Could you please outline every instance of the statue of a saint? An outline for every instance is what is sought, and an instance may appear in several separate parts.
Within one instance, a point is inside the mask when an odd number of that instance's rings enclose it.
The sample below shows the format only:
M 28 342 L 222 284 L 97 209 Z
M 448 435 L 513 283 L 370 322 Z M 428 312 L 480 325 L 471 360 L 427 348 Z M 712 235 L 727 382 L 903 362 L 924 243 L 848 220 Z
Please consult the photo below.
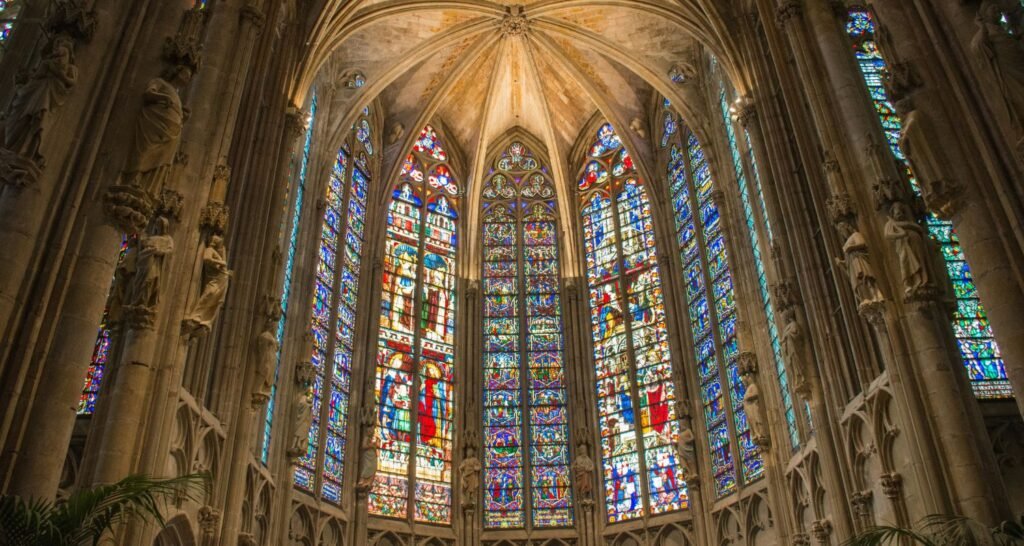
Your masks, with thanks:
M 309 439 L 309 432 L 312 425 L 313 416 L 311 410 L 313 406 L 306 390 L 298 386 L 293 396 L 292 409 L 292 439 L 287 453 L 290 457 L 297 458 L 306 455 L 308 449 Z
M 594 479 L 596 471 L 596 466 L 594 462 L 590 457 L 588 453 L 589 449 L 585 443 L 578 446 L 576 457 L 572 464 L 573 477 L 581 500 L 592 501 L 594 493 Z
M 475 454 L 475 448 L 472 446 L 467 446 L 464 457 L 459 467 L 461 491 L 461 505 L 465 508 L 472 508 L 476 506 L 478 494 L 480 486 L 480 476 L 482 469 L 482 464 Z
M 362 436 L 359 467 L 359 476 L 355 489 L 362 494 L 369 492 L 373 486 L 378 467 L 378 452 L 376 440 L 376 427 L 378 423 L 378 411 L 375 404 L 369 403 L 361 410 Z
M 178 150 L 183 126 L 186 116 L 178 90 L 191 82 L 192 70 L 184 66 L 177 66 L 170 71 L 168 78 L 155 78 L 149 82 L 143 96 L 143 105 L 136 124 L 134 140 L 124 171 L 124 183 L 140 188 L 154 197 L 159 194 L 169 173 Z
M 143 328 L 152 326 L 151 321 L 160 300 L 160 288 L 164 258 L 174 250 L 174 241 L 167 233 L 169 222 L 165 217 L 156 217 L 150 225 L 149 232 L 139 238 L 137 254 L 135 260 L 135 271 L 125 292 L 123 307 L 126 314 L 136 317 L 135 326 Z
M 78 70 L 74 63 L 73 45 L 71 39 L 65 36 L 58 36 L 53 41 L 39 63 L 26 81 L 17 87 L 5 119 L 4 130 L 4 148 L 32 161 L 40 162 L 41 158 L 38 152 L 48 116 L 53 110 L 62 105 L 78 78 Z
M 255 406 L 261 405 L 269 400 L 271 390 L 274 384 L 279 345 L 273 323 L 269 323 L 256 339 L 256 360 L 253 402 Z
M 853 225 L 849 220 L 842 220 L 837 223 L 840 234 L 846 238 L 843 248 L 845 259 L 836 259 L 837 265 L 844 267 L 848 275 L 860 309 L 884 301 L 884 297 L 879 289 L 874 271 L 869 259 L 869 254 L 866 239 Z
M 808 381 L 808 365 L 806 357 L 806 340 L 803 327 L 798 320 L 795 305 L 781 309 L 780 315 L 784 326 L 780 334 L 780 344 L 785 362 L 789 365 L 793 375 L 792 382 L 797 392 L 806 392 L 809 386 Z
M 768 437 L 761 401 L 760 390 L 756 381 L 756 374 L 752 372 L 748 372 L 741 375 L 741 379 L 745 387 L 746 391 L 742 401 L 742 405 L 746 414 L 749 428 L 751 432 L 751 437 L 756 444 L 761 445 L 766 445 Z
M 928 265 L 931 261 L 929 257 L 928 236 L 924 228 L 914 221 L 911 216 L 909 207 L 903 202 L 896 201 L 891 205 L 889 218 L 885 226 L 885 238 L 890 242 L 897 257 L 901 274 L 905 298 L 909 300 L 917 297 L 935 286 Z
M 210 240 L 210 244 L 205 248 L 203 256 L 203 286 L 201 294 L 184 321 L 183 328 L 187 334 L 205 333 L 209 332 L 225 300 L 231 274 L 227 266 L 225 249 L 223 239 L 219 236 L 213 235 Z

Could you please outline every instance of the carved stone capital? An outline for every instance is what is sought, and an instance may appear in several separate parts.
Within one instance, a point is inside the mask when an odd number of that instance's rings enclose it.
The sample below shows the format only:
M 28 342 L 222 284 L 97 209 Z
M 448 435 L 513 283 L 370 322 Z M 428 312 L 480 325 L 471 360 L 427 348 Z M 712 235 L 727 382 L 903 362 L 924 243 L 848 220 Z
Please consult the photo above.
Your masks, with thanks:
M 800 301 L 799 291 L 795 283 L 791 280 L 784 280 L 777 283 L 772 287 L 774 299 L 774 304 L 781 314 L 784 311 L 798 306 Z
M 140 233 L 144 231 L 155 209 L 155 204 L 152 197 L 146 192 L 138 187 L 122 185 L 115 185 L 108 189 L 103 198 L 103 210 L 108 220 L 117 228 L 127 234 Z
M 300 137 L 305 133 L 307 129 L 305 120 L 305 116 L 301 110 L 293 106 L 290 106 L 285 113 L 285 127 L 287 132 L 291 137 L 296 139 Z
M 805 533 L 795 533 L 792 538 L 792 542 L 794 546 L 810 546 L 811 543 L 809 535 Z
M 895 472 L 890 472 L 882 475 L 880 479 L 880 483 L 882 487 L 883 494 L 890 500 L 896 500 L 900 498 L 902 494 L 902 478 L 900 474 Z
M 801 0 L 780 0 L 780 1 L 776 10 L 776 22 L 779 27 L 784 27 L 795 18 L 801 17 L 803 5 Z
M 747 128 L 752 121 L 756 118 L 757 112 L 753 98 L 748 96 L 744 96 L 737 99 L 730 108 L 731 117 L 743 127 Z
M 740 374 L 742 376 L 749 375 L 754 376 L 755 380 L 758 373 L 758 365 L 756 353 L 749 351 L 744 351 L 739 354 L 738 359 Z
M 223 236 L 226 232 L 229 223 L 230 215 L 229 207 L 223 203 L 217 202 L 211 202 L 201 211 L 199 225 L 202 231 L 216 235 Z
M 241 532 L 238 537 L 238 546 L 258 546 L 255 536 L 251 533 Z
M 83 0 L 56 0 L 51 8 L 46 25 L 51 35 L 65 35 L 82 42 L 89 42 L 95 33 L 97 22 L 95 11 L 89 8 Z
M 41 176 L 43 165 L 37 161 L 1 147 L 0 148 L 0 187 L 5 185 L 20 189 L 35 185 Z
M 871 490 L 862 491 L 853 493 L 850 498 L 850 504 L 854 515 L 860 518 L 870 518 L 873 513 L 872 503 L 873 501 L 873 494 Z
M 155 214 L 176 222 L 180 219 L 180 215 L 184 202 L 184 196 L 179 192 L 168 188 L 164 188 L 156 202 L 155 207 Z
M 939 180 L 932 180 L 922 184 L 922 197 L 928 210 L 932 212 L 941 219 L 948 220 L 961 210 L 965 196 L 965 187 L 961 182 L 955 179 L 941 179 Z
M 885 305 L 884 301 L 872 301 L 868 302 L 863 302 L 858 305 L 858 312 L 860 316 L 876 327 L 881 328 L 885 328 Z
M 844 222 L 855 226 L 857 219 L 857 214 L 854 208 L 852 199 L 849 194 L 844 192 L 835 194 L 828 199 L 826 204 L 831 220 L 837 225 Z
M 213 507 L 208 506 L 204 506 L 199 509 L 198 516 L 198 520 L 199 526 L 203 535 L 209 537 L 215 534 L 220 524 L 221 516 L 221 512 Z
M 295 367 L 294 379 L 297 386 L 304 388 L 308 388 L 313 382 L 316 376 L 316 369 L 310 361 L 307 360 L 298 362 Z
M 193 73 L 199 70 L 202 62 L 202 33 L 206 16 L 208 12 L 197 5 L 185 12 L 177 33 L 172 37 L 166 38 L 163 49 L 163 58 L 169 65 L 189 68 Z
M 259 32 L 263 29 L 265 22 L 265 15 L 258 5 L 253 2 L 248 2 L 240 11 L 240 16 L 243 22 L 250 24 Z
M 833 529 L 831 522 L 827 519 L 820 519 L 822 520 L 817 520 L 812 523 L 812 533 L 816 541 L 820 544 L 824 545 L 829 544 L 829 537 L 831 536 Z

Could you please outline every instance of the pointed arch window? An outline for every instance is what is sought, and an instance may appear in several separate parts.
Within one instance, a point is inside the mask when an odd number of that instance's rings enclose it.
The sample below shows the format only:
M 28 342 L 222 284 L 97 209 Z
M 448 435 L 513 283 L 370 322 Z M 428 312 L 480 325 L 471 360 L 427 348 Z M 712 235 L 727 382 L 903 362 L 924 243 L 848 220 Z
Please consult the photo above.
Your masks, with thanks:
M 604 480 L 607 522 L 612 523 L 687 508 L 688 498 L 676 453 L 679 434 L 666 316 L 649 199 L 644 184 L 634 168 L 633 160 L 610 123 L 601 127 L 589 151 L 578 182 L 586 256 Z
M 295 483 L 298 488 L 312 493 L 318 490 L 322 499 L 335 504 L 340 504 L 345 464 L 353 348 L 356 322 L 355 316 L 363 254 L 367 194 L 372 175 L 369 158 L 373 149 L 365 145 L 360 135 L 361 127 L 369 127 L 369 110 L 364 110 L 362 118 L 354 126 L 337 154 L 325 192 L 325 207 L 318 251 L 311 316 L 311 330 L 313 341 L 311 360 L 316 372 L 311 389 L 312 403 L 312 420 L 306 454 L 299 459 L 295 474 Z
M 436 524 L 451 524 L 451 493 L 454 401 L 454 333 L 456 309 L 455 293 L 459 186 L 452 172 L 444 146 L 433 127 L 425 127 L 404 163 L 388 209 L 376 374 L 378 469 L 369 498 L 370 514 Z
M 783 356 L 774 307 L 772 303 L 764 257 L 766 250 L 770 248 L 774 237 L 764 197 L 759 171 L 748 132 L 743 130 L 741 134 L 746 152 L 746 164 L 736 128 L 733 120 L 725 78 L 719 80 L 719 104 L 738 187 L 744 216 L 751 246 L 763 310 L 767 320 L 767 328 L 789 437 L 790 448 L 794 450 L 800 446 L 800 431 L 791 388 Z M 747 479 L 759 477 L 763 469 L 757 470 L 753 468 L 744 468 L 744 476 L 750 473 Z M 804 404 L 804 415 L 810 425 L 809 405 Z M 745 390 L 740 383 L 738 392 L 740 401 Z M 758 232 L 763 228 L 763 235 Z
M 483 343 L 484 389 L 484 523 L 487 528 L 527 528 L 527 513 L 532 514 L 529 524 L 536 528 L 572 526 L 567 394 L 563 356 L 556 193 L 547 165 L 543 165 L 523 143 L 513 142 L 494 164 L 482 193 L 483 241 L 482 270 L 484 319 Z
M 721 497 L 735 492 L 741 479 L 747 482 L 760 478 L 764 471 L 762 455 L 752 439 L 742 402 L 745 391 L 738 369 L 739 350 L 736 335 L 737 316 L 732 274 L 718 207 L 714 197 L 714 183 L 704 151 L 695 135 L 685 126 L 680 128 L 678 137 L 669 137 L 668 185 L 671 194 L 678 244 L 682 259 L 690 327 L 693 339 L 716 497 Z
M 952 223 L 930 213 L 926 218 L 926 225 L 933 239 L 940 245 L 949 276 L 952 282 L 957 303 L 952 325 L 975 396 L 981 399 L 1004 399 L 1013 397 L 1004 362 L 985 310 L 981 302 L 971 273 Z M 876 26 L 872 13 L 866 8 L 854 7 L 848 13 L 846 30 L 853 43 L 853 51 L 891 151 L 905 170 L 916 193 L 920 194 L 920 189 L 906 157 L 900 148 L 902 133 L 902 123 L 883 84 L 883 80 L 888 70 L 886 62 L 879 51 L 875 39 Z

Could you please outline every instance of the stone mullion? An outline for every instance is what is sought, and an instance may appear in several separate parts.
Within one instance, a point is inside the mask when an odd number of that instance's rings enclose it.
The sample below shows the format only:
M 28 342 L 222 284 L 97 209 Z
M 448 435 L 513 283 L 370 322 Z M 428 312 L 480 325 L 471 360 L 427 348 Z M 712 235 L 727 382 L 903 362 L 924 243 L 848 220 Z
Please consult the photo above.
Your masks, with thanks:
M 689 508 L 698 542 L 709 542 L 712 525 L 704 516 L 715 503 L 714 480 L 708 488 L 701 476 L 700 470 L 702 463 L 705 468 L 704 475 L 712 475 L 709 434 L 704 412 L 701 381 L 696 366 L 697 362 L 694 350 L 696 345 L 689 318 L 689 303 L 686 293 L 685 269 L 678 240 L 678 227 L 672 202 L 671 180 L 666 175 L 665 183 L 661 185 L 657 201 L 661 214 L 663 232 L 670 234 L 661 256 L 663 281 L 665 288 L 673 291 L 682 286 L 680 295 L 666 296 L 665 303 L 667 317 L 674 318 L 670 323 L 672 341 L 677 344 L 673 348 L 677 356 L 673 365 L 673 381 L 677 389 L 675 404 L 677 421 L 689 427 L 694 437 L 692 446 L 694 451 L 696 467 L 691 469 L 691 475 L 685 476 L 689 501 Z M 668 142 L 678 144 L 683 156 L 684 168 L 688 177 L 692 176 L 689 163 L 682 123 L 675 136 Z M 688 447 L 684 438 L 680 438 L 676 447 L 677 453 L 684 453 Z M 658 161 L 659 172 L 667 174 L 669 161 Z M 698 401 L 698 417 L 693 416 L 694 400 Z M 665 157 L 672 146 L 666 146 L 660 155 Z M 680 456 L 678 460 L 680 465 L 689 464 Z
M 611 200 L 610 206 L 614 223 L 616 238 L 615 243 L 618 255 L 617 262 L 619 269 L 617 279 L 610 281 L 619 285 L 618 293 L 620 309 L 624 318 L 626 342 L 629 366 L 630 391 L 636 440 L 636 452 L 638 456 L 638 482 L 643 510 L 642 520 L 645 527 L 650 515 L 650 485 L 648 479 L 646 460 L 646 447 L 644 443 L 636 358 L 636 349 L 633 342 L 633 319 L 629 310 L 629 289 L 632 283 L 638 276 L 652 267 L 648 265 L 642 270 L 627 275 L 625 263 L 626 259 L 624 248 L 622 244 L 623 234 L 620 217 L 620 204 L 616 186 L 616 182 L 621 188 L 628 177 L 612 178 L 605 186 L 609 193 Z M 599 160 L 604 168 L 611 171 L 612 161 Z M 649 201 L 650 196 L 648 191 L 647 196 Z
M 108 9 L 97 12 L 100 27 L 123 39 L 115 49 L 121 52 L 121 63 L 103 61 L 114 49 L 83 48 L 78 59 L 82 66 L 105 64 L 109 67 L 97 84 L 114 88 L 91 94 L 81 89 L 73 91 L 64 109 L 69 113 L 80 107 L 83 116 L 91 116 L 80 126 L 103 136 L 81 140 L 95 145 L 91 148 L 68 147 L 78 160 L 50 158 L 52 165 L 66 165 L 65 170 L 53 169 L 63 179 L 74 180 L 65 187 L 67 208 L 78 211 L 53 234 L 58 240 L 54 254 L 44 259 L 61 265 L 53 271 L 40 298 L 48 308 L 35 313 L 34 322 L 21 340 L 7 339 L 23 347 L 25 355 L 44 354 L 42 367 L 18 361 L 18 379 L 9 383 L 17 390 L 4 397 L 27 408 L 19 423 L 6 422 L 7 431 L 5 452 L 10 492 L 35 498 L 53 498 L 76 417 L 75 411 L 96 338 L 96 327 L 104 309 L 122 236 L 107 223 L 98 193 L 120 167 L 130 143 L 121 135 L 132 134 L 135 118 L 130 114 L 103 125 L 103 113 L 92 115 L 97 108 L 107 113 L 119 100 L 137 100 L 144 78 L 155 75 L 148 70 L 136 80 L 124 81 L 136 66 L 158 60 L 163 41 L 154 40 L 144 46 L 131 47 L 143 32 L 161 37 L 173 35 L 181 16 L 180 6 L 163 6 L 160 16 L 144 9 L 129 15 L 128 6 L 119 6 L 119 10 Z M 46 179 L 18 194 L 6 194 L 0 204 L 2 221 L 20 223 L 22 213 L 32 217 L 23 227 L 0 230 L 28 237 L 23 244 L 7 240 L 0 247 L 9 263 L 30 264 L 31 239 L 37 239 L 42 229 L 40 209 L 56 211 L 60 208 L 52 205 L 53 190 L 62 183 Z M 22 283 L 19 270 L 10 269 L 2 282 Z M 35 392 L 34 403 L 20 397 L 20 392 Z M 61 289 L 55 292 L 54 280 L 60 280 Z M 46 429 L 47 435 L 26 433 Z M 50 347 L 30 347 L 41 341 Z M 109 159 L 99 150 L 109 150 Z M 44 375 L 48 381 L 36 385 Z M 13 294 L 19 290 L 0 290 Z

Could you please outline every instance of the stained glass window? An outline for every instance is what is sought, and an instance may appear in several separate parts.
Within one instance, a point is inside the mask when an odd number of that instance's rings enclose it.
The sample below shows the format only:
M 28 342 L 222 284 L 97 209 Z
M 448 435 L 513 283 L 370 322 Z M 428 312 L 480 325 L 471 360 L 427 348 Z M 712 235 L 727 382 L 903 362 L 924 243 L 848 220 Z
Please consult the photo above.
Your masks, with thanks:
M 496 162 L 483 189 L 483 247 L 484 363 L 484 523 L 487 528 L 526 528 L 526 514 L 531 506 L 533 527 L 563 527 L 572 525 L 567 394 L 564 369 L 555 191 L 549 172 L 521 142 L 513 142 Z
M 591 315 L 607 521 L 611 523 L 687 508 L 688 498 L 676 453 L 679 430 L 675 407 L 675 393 L 660 270 L 657 261 L 651 208 L 646 188 L 636 171 L 631 158 L 611 124 L 602 125 L 589 151 L 578 182 L 584 236 Z
M 748 177 L 730 111 L 727 92 L 724 81 L 720 81 L 720 106 L 740 195 L 745 219 L 753 254 L 760 295 L 767 321 L 768 332 L 779 385 L 791 448 L 796 449 L 800 444 L 800 439 L 796 413 L 783 357 L 774 309 L 771 299 L 767 274 L 764 261 L 764 249 L 769 248 L 772 234 L 761 186 L 760 177 L 748 134 L 745 130 L 743 136 L 751 166 L 753 184 L 748 183 Z M 752 479 L 761 475 L 763 470 L 759 465 L 757 470 L 744 468 L 745 479 Z M 738 377 L 732 391 L 742 400 L 743 386 Z M 759 218 L 764 228 L 767 239 L 763 244 L 758 234 L 758 222 Z
M 0 0 L 0 57 L 6 48 L 15 24 L 17 18 L 21 11 L 23 2 L 19 0 Z
M 667 173 L 676 227 L 677 243 L 681 252 L 690 327 L 693 337 L 704 417 L 707 431 L 715 494 L 720 497 L 736 492 L 739 481 L 736 460 L 741 462 L 743 481 L 750 481 L 763 476 L 764 466 L 759 447 L 753 443 L 742 402 L 745 392 L 738 370 L 739 351 L 736 336 L 737 317 L 733 281 L 718 206 L 713 197 L 714 183 L 705 154 L 695 135 L 683 126 L 679 138 L 671 138 Z
M 86 375 L 84 384 L 77 411 L 78 415 L 90 415 L 95 412 L 100 390 L 113 347 L 113 326 L 112 321 L 117 319 L 111 312 L 111 306 L 119 303 L 112 301 L 118 279 L 116 274 L 108 294 L 108 301 L 103 313 L 91 360 Z M 132 237 L 124 237 L 121 246 L 117 262 L 119 269 L 125 260 Z
M 982 399 L 1012 398 L 1012 390 L 1006 374 L 1004 361 L 978 294 L 970 269 L 964 257 L 958 237 L 951 223 L 929 214 L 926 219 L 926 225 L 932 237 L 940 246 L 955 293 L 957 305 L 953 320 L 953 327 L 975 396 Z M 864 8 L 854 8 L 848 12 L 847 31 L 854 44 L 854 53 L 885 134 L 890 149 L 905 169 L 916 192 L 920 190 L 906 157 L 900 149 L 901 123 L 882 81 L 887 71 L 886 63 L 879 51 L 875 39 L 875 25 L 872 14 Z
M 311 100 L 308 128 L 307 126 L 297 179 L 296 192 L 292 213 L 281 229 L 288 229 L 288 244 L 282 289 L 281 303 L 282 315 L 279 320 L 276 335 L 279 349 L 275 371 L 275 379 L 272 386 L 264 418 L 264 427 L 261 450 L 261 461 L 266 464 L 269 457 L 274 411 L 276 406 L 277 380 L 279 375 L 281 354 L 280 349 L 283 345 L 291 291 L 295 258 L 297 250 L 303 208 L 305 204 L 306 181 L 318 103 L 315 91 Z
M 411 153 L 405 159 L 388 209 L 376 374 L 378 469 L 369 498 L 370 514 L 408 519 L 410 501 L 414 509 L 412 515 L 415 521 L 438 524 L 450 524 L 454 399 L 452 386 L 454 378 L 455 276 L 459 187 L 448 163 L 444 146 L 434 129 L 428 125 L 420 134 Z
M 351 158 L 372 152 L 363 144 L 370 139 L 369 119 L 363 118 L 352 129 L 349 138 L 338 151 L 325 192 L 325 204 L 314 284 L 311 323 L 313 346 L 311 361 L 316 371 L 311 391 L 313 416 L 306 455 L 300 458 L 295 474 L 295 484 L 302 489 L 312 492 L 316 486 L 318 456 L 322 455 L 320 494 L 328 502 L 340 503 L 345 462 L 344 457 L 347 439 L 352 360 L 356 324 L 355 315 L 358 298 L 360 273 L 362 263 L 367 192 L 371 177 L 366 161 L 362 165 Z

